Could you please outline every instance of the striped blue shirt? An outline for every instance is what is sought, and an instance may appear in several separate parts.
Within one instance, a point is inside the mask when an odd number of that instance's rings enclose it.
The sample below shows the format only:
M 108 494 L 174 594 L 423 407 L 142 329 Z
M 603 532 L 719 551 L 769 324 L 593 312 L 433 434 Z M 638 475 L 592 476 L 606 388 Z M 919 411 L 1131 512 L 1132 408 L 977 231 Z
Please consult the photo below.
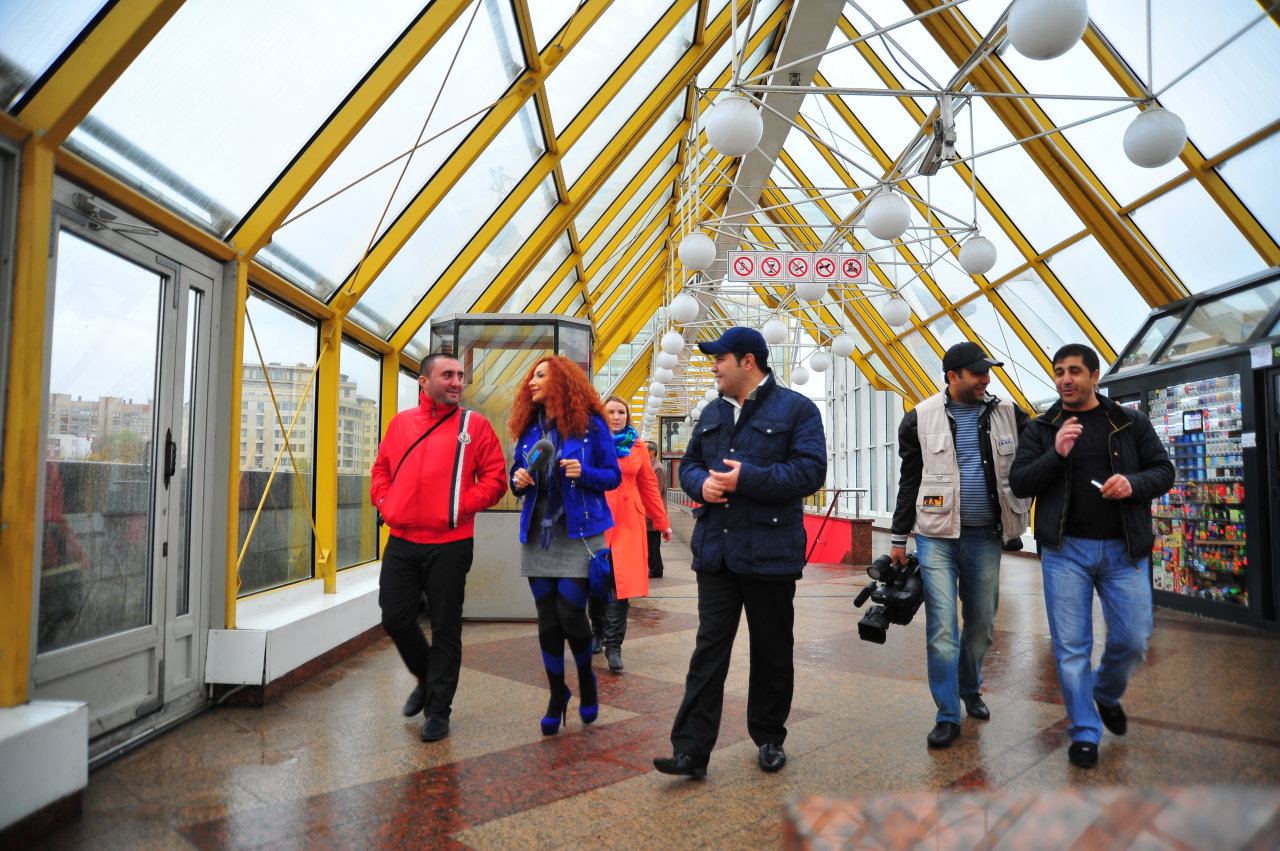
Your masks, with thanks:
M 977 404 L 965 405 L 947 399 L 946 409 L 956 424 L 955 436 L 956 454 L 960 477 L 960 525 L 985 525 L 996 521 L 996 515 L 990 499 L 981 454 L 979 420 L 984 406 Z

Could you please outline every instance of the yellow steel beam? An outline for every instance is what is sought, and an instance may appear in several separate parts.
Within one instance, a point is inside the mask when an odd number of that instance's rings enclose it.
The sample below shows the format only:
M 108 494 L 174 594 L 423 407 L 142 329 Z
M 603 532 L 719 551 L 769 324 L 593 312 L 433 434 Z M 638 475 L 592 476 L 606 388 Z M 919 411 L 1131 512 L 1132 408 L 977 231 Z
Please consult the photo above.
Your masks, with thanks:
M 229 484 L 228 493 L 224 587 L 224 628 L 235 629 L 237 620 L 237 603 L 240 584 L 238 565 L 239 554 L 240 488 L 241 473 L 238 448 L 239 436 L 233 428 L 231 450 L 229 454 Z M 244 331 L 249 290 L 249 263 L 242 261 L 233 263 L 234 281 L 234 311 L 231 327 L 223 330 L 224 339 L 230 342 L 229 363 L 237 365 L 244 364 Z M 241 411 L 243 370 L 236 366 L 236 377 L 232 380 L 228 409 L 232 413 Z M 235 422 L 234 414 L 230 419 Z
M 335 318 L 320 323 L 320 345 L 318 382 L 315 412 L 315 462 L 314 469 L 316 541 L 313 550 L 315 575 L 323 579 L 325 594 L 336 594 L 338 465 L 341 352 L 343 321 Z
M 365 76 L 230 234 L 228 241 L 251 258 L 270 241 L 275 231 L 333 162 L 425 55 L 435 46 L 472 0 L 438 0 L 427 7 Z
M 666 249 L 661 240 L 656 240 L 643 257 L 637 258 L 632 266 L 632 276 L 630 282 L 614 286 L 606 298 L 599 302 L 597 313 L 597 338 L 611 339 L 611 327 L 629 319 L 634 320 L 633 305 L 639 290 L 650 288 L 641 286 L 640 281 L 648 279 L 643 271 L 656 266 L 665 267 Z M 654 222 L 635 243 L 641 243 L 652 232 L 666 226 L 661 220 Z M 658 307 L 662 302 L 662 286 L 652 288 Z M 630 262 L 635 255 L 630 253 L 623 262 Z M 627 337 L 617 341 L 621 344 L 631 338 Z
M 58 148 L 103 95 L 182 5 L 183 0 L 131 0 L 106 4 L 101 12 L 82 33 L 80 39 L 60 60 L 21 100 L 14 111 L 19 122 L 31 130 L 46 147 Z
M 33 136 L 23 146 L 19 180 L 11 316 L 10 352 L 27 354 L 9 358 L 3 460 L 3 486 L 0 490 L 0 598 L 5 601 L 6 616 L 0 619 L 0 709 L 27 702 L 35 572 L 38 568 L 35 533 L 42 519 L 37 495 L 44 464 L 40 446 L 44 428 L 43 358 L 37 354 L 46 351 L 47 301 L 51 233 L 54 155 Z
M 636 278 L 637 284 L 628 291 L 625 300 L 618 305 L 619 318 L 607 334 L 597 342 L 597 354 L 603 360 L 610 358 L 623 343 L 634 339 L 650 321 L 662 304 L 662 288 L 659 282 L 663 279 L 666 269 L 666 258 L 660 255 L 654 257 L 649 264 Z
M 652 358 L 652 349 L 646 356 L 635 359 L 626 372 L 620 376 L 613 389 L 613 393 L 625 399 L 632 399 L 641 389 L 647 380 L 649 373 L 650 362 Z
M 347 313 L 435 207 L 443 200 L 466 171 L 533 96 L 564 55 L 576 45 L 607 7 L 605 3 L 585 5 L 573 15 L 555 43 L 542 52 L 537 71 L 528 70 L 518 78 L 501 101 L 494 106 L 418 195 L 385 232 L 360 266 L 359 280 L 349 277 L 331 301 L 341 316 Z M 408 335 L 397 334 L 399 350 L 410 340 L 420 325 L 420 321 Z
M 723 11 L 706 31 L 704 44 L 691 47 L 616 136 L 616 141 L 608 147 L 611 157 L 598 157 L 571 189 L 569 200 L 544 221 L 526 242 L 523 249 L 473 308 L 479 312 L 490 312 L 505 302 L 550 247 L 568 227 L 638 141 L 716 52 L 729 39 L 729 6 Z M 593 105 L 589 105 L 561 138 L 565 139 Z M 739 8 L 740 19 L 745 20 L 749 7 Z

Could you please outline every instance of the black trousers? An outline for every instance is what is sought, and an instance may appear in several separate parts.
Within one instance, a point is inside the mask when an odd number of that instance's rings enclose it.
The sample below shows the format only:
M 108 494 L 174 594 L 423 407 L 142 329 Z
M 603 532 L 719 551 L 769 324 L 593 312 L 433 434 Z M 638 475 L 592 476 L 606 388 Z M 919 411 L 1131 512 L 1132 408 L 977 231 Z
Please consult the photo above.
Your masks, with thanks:
M 647 530 L 648 560 L 648 571 L 650 577 L 663 577 L 664 567 L 660 549 L 662 541 L 660 530 Z
M 407 667 L 427 689 L 426 713 L 448 717 L 458 684 L 462 655 L 462 615 L 466 577 L 473 561 L 473 538 L 441 544 L 418 544 L 390 535 L 382 557 L 379 597 L 383 625 Z M 421 599 L 425 592 L 432 636 L 430 646 L 418 622 Z
M 699 623 L 694 651 L 689 664 L 683 700 L 674 720 L 671 739 L 674 751 L 702 759 L 708 758 L 717 740 L 723 704 L 724 685 L 729 668 L 732 648 L 742 612 L 745 608 L 750 641 L 750 667 L 747 712 L 748 733 L 756 744 L 783 744 L 787 732 L 785 723 L 789 713 L 794 689 L 793 638 L 795 580 L 768 579 L 734 573 L 723 567 L 719 572 L 697 572 Z

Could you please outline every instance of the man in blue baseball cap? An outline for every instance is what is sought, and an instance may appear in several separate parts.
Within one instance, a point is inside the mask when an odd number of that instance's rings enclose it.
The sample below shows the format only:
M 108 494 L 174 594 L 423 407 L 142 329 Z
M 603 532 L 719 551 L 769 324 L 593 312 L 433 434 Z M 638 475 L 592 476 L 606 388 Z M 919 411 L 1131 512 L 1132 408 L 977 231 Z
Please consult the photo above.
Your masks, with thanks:
M 767 365 L 768 347 L 758 330 L 732 326 L 717 340 L 698 344 L 701 351 L 714 357 L 713 371 L 721 397 L 707 406 L 696 424 L 679 469 L 680 486 L 699 504 L 691 545 L 698 590 L 699 627 L 687 675 L 684 696 L 672 728 L 673 756 L 654 759 L 655 769 L 666 774 L 703 777 L 719 731 L 724 688 L 735 635 L 744 608 L 751 634 L 747 729 L 759 752 L 759 767 L 769 773 L 785 766 L 783 745 L 794 686 L 793 653 L 794 593 L 806 561 L 802 499 L 824 486 L 827 464 L 826 442 L 819 411 L 809 398 L 779 385 Z

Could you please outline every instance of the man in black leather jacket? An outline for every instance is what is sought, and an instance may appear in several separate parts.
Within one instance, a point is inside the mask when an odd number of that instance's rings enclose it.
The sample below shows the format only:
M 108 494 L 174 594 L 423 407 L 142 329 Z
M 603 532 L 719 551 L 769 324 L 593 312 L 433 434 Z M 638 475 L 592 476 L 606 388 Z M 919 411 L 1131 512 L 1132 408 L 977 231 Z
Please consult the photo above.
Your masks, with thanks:
M 1008 481 L 1015 495 L 1036 498 L 1034 535 L 1040 550 L 1046 606 L 1063 696 L 1070 723 L 1069 762 L 1082 768 L 1095 766 L 1103 725 L 1115 735 L 1125 734 L 1128 720 L 1119 702 L 1132 675 L 1143 661 L 1153 625 L 1149 563 L 1152 546 L 1151 502 L 1172 487 L 1175 470 L 1145 413 L 1119 405 L 1095 391 L 1100 375 L 1097 353 L 1082 344 L 1067 344 L 1053 356 L 1054 377 L 1061 400 L 1030 423 L 1021 438 Z M 1097 670 L 1091 669 L 1093 593 L 1097 589 L 1107 626 L 1106 644 Z

